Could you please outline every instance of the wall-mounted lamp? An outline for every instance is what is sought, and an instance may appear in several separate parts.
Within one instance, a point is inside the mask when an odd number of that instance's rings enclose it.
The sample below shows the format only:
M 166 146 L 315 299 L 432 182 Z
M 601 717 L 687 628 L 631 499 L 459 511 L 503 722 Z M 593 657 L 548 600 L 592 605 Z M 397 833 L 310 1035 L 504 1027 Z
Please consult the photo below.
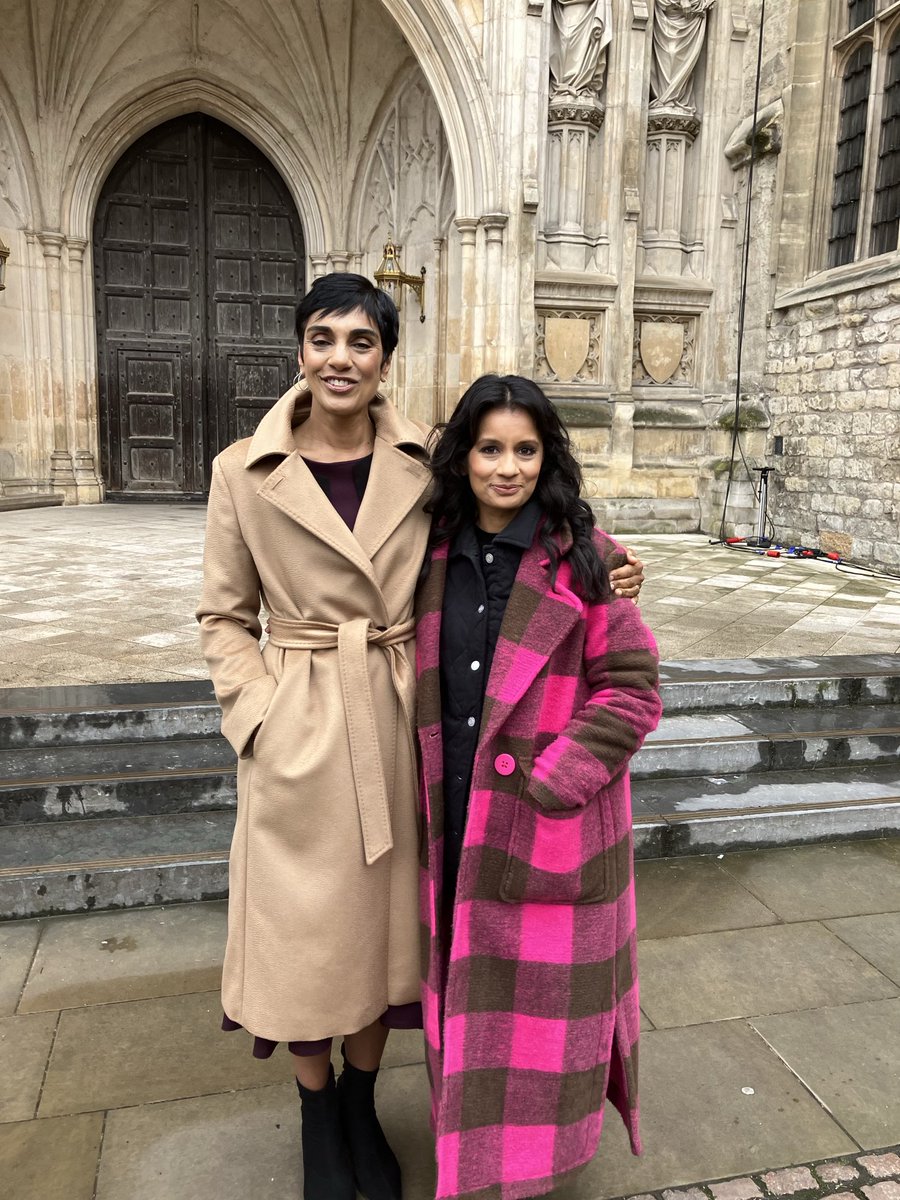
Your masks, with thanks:
M 0 291 L 6 287 L 5 279 L 7 259 L 8 259 L 10 252 L 9 248 L 0 239 Z
M 391 240 L 384 245 L 384 257 L 379 267 L 374 273 L 374 277 L 380 287 L 390 295 L 399 311 L 401 307 L 403 285 L 409 286 L 416 296 L 421 310 L 420 322 L 425 322 L 424 303 L 424 293 L 426 269 L 422 267 L 420 276 L 405 273 L 400 266 L 396 247 Z

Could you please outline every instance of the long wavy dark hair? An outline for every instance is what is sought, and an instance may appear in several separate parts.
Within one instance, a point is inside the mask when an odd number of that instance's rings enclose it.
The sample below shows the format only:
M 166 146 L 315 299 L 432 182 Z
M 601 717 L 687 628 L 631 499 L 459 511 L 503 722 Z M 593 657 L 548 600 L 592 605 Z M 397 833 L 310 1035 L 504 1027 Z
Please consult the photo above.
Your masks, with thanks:
M 521 376 L 488 374 L 477 379 L 463 395 L 448 422 L 434 428 L 429 445 L 435 487 L 426 509 L 433 517 L 429 548 L 454 538 L 466 524 L 476 521 L 477 507 L 469 482 L 466 459 L 477 438 L 485 415 L 495 409 L 520 410 L 531 418 L 543 444 L 543 461 L 534 495 L 545 514 L 539 537 L 548 554 L 553 584 L 562 560 L 570 562 L 575 589 L 590 603 L 607 599 L 610 593 L 609 576 L 593 542 L 593 513 L 581 494 L 582 476 L 580 467 L 572 453 L 569 436 L 552 403 L 535 383 Z

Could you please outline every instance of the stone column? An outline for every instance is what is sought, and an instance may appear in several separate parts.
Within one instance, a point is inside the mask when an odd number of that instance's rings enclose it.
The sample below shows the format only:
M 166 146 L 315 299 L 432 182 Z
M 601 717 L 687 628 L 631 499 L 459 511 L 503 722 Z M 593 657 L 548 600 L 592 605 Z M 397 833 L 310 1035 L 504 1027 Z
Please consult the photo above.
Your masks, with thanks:
M 508 214 L 492 213 L 483 215 L 481 222 L 485 229 L 486 247 L 486 276 L 484 292 L 485 315 L 484 332 L 485 347 L 484 352 L 483 370 L 491 373 L 498 369 L 499 340 L 503 266 L 502 255 L 504 231 L 508 222 Z
M 649 111 L 645 215 L 643 238 L 645 272 L 665 276 L 681 276 L 686 246 L 684 227 L 684 201 L 687 152 L 700 130 L 700 121 L 694 113 L 674 107 L 652 107 Z
M 314 280 L 323 277 L 328 271 L 328 261 L 326 255 L 310 255 L 310 262 L 312 277 L 309 282 L 310 287 Z
M 473 381 L 474 347 L 475 324 L 474 320 L 477 296 L 475 269 L 475 254 L 478 223 L 478 218 L 457 217 L 454 222 L 460 234 L 461 258 L 460 284 L 461 306 L 460 337 L 460 385 L 463 390 Z
M 84 300 L 84 256 L 88 241 L 80 238 L 68 238 L 67 308 L 72 335 L 72 352 L 68 356 L 72 375 L 70 393 L 74 398 L 75 435 L 74 472 L 79 503 L 101 502 L 104 497 L 104 488 L 96 470 L 96 454 L 98 443 L 95 411 L 89 401 Z
M 546 166 L 546 208 L 545 239 L 552 246 L 551 257 L 555 265 L 561 270 L 584 270 L 586 265 L 585 248 L 588 197 L 591 193 L 589 173 L 594 143 L 603 124 L 606 108 L 598 98 L 583 97 L 576 100 L 551 100 L 548 117 L 548 144 Z
M 64 495 L 66 503 L 77 503 L 77 491 L 67 427 L 67 413 L 64 364 L 65 348 L 62 317 L 61 256 L 65 238 L 57 232 L 40 232 L 38 237 L 44 257 L 47 284 L 50 361 L 49 365 L 53 439 L 51 457 L 50 483 L 53 490 Z

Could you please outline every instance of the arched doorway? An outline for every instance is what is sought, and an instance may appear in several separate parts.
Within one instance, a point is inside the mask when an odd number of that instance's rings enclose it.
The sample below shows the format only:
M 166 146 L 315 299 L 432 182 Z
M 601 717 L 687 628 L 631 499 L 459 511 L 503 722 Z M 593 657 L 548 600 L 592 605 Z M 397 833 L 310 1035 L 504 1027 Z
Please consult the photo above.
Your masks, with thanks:
M 201 114 L 190 114 L 157 127 L 131 146 L 109 174 L 97 205 L 93 238 L 99 366 L 101 461 L 109 498 L 200 498 L 207 492 L 211 458 L 229 442 L 252 433 L 264 411 L 286 390 L 297 368 L 293 305 L 304 289 L 305 248 L 300 220 L 286 186 L 271 163 L 248 140 L 224 124 Z

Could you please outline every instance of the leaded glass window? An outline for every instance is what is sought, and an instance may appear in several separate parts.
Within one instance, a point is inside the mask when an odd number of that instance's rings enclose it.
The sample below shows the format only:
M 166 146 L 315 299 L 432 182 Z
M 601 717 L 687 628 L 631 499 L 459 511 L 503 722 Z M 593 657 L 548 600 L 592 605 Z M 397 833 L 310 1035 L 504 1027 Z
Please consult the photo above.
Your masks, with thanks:
M 848 0 L 848 28 L 852 31 L 873 17 L 874 13 L 875 5 L 875 0 Z
M 880 140 L 872 222 L 871 254 L 876 255 L 897 249 L 900 220 L 900 33 L 896 33 L 889 49 L 882 107 Z
M 865 138 L 872 60 L 872 45 L 866 41 L 851 56 L 844 71 L 835 169 L 828 265 L 837 266 L 852 261 L 854 257 L 858 224 L 865 148 Z

